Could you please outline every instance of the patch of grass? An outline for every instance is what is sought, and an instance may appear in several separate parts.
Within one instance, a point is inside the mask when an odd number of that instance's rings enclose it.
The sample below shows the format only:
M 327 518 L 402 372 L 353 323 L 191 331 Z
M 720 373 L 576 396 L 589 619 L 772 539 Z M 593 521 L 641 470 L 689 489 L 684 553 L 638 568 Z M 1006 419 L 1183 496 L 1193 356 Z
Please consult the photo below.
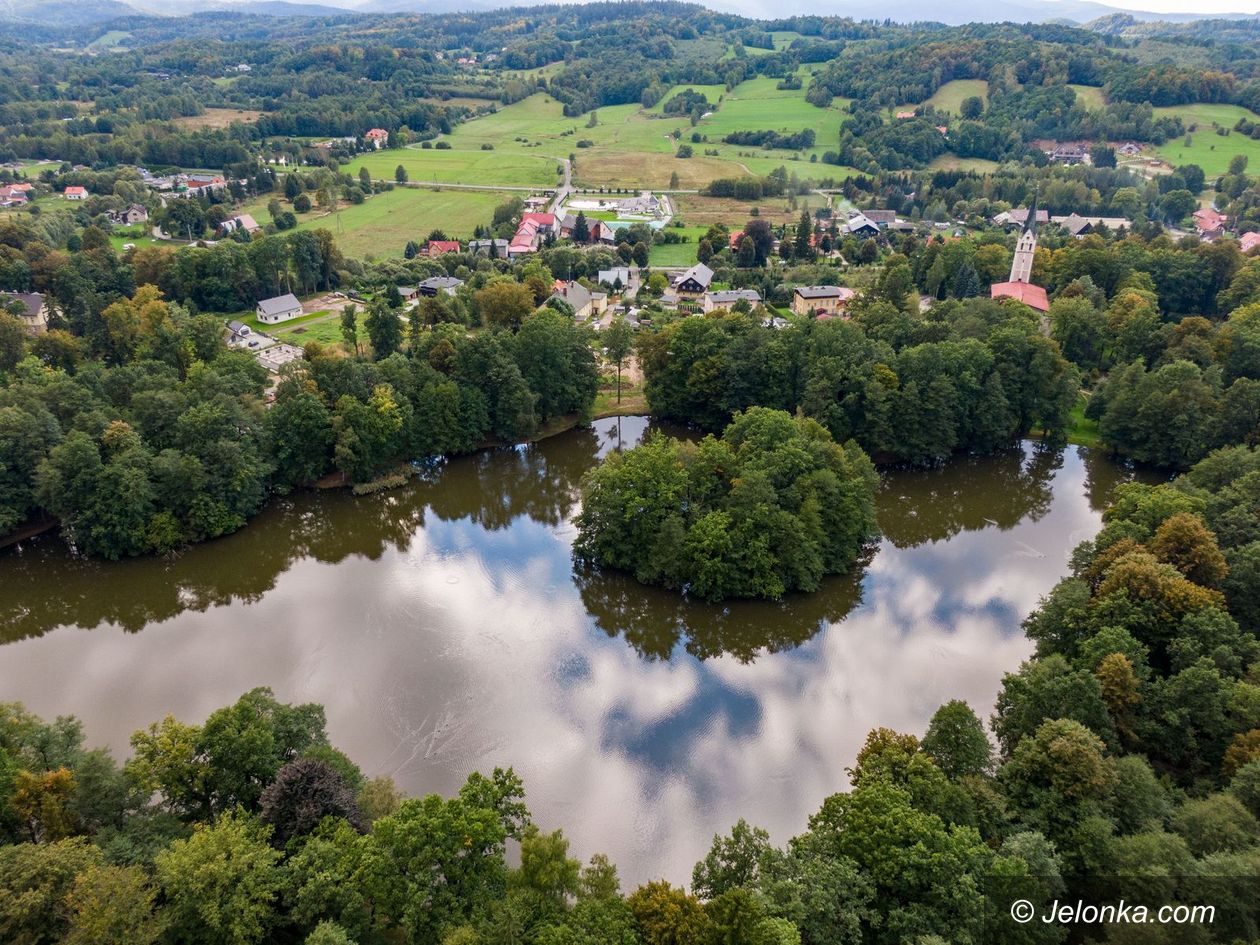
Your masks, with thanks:
M 1068 425 L 1066 430 L 1067 440 L 1070 444 L 1088 447 L 1100 447 L 1104 445 L 1103 441 L 1099 432 L 1099 425 L 1097 421 L 1085 418 L 1084 413 L 1086 400 L 1083 395 L 1070 412 Z
M 1241 117 L 1252 121 L 1260 121 L 1260 116 L 1240 106 L 1217 104 L 1197 104 L 1190 105 L 1154 108 L 1155 117 L 1178 115 L 1187 129 L 1191 144 L 1187 146 L 1185 137 L 1175 139 L 1155 148 L 1156 154 L 1175 166 L 1194 163 L 1200 166 L 1210 178 L 1225 173 L 1232 158 L 1240 154 L 1247 155 L 1252 170 L 1260 166 L 1260 141 L 1231 130 Z M 1216 134 L 1217 127 L 1230 130 L 1228 135 Z
M 980 158 L 962 158 L 950 153 L 938 156 L 928 164 L 928 170 L 948 170 L 975 171 L 981 173 L 990 173 L 996 170 L 999 166 L 998 162 Z
M 202 115 L 181 117 L 174 119 L 174 123 L 184 128 L 196 130 L 205 129 L 225 129 L 235 122 L 248 123 L 255 122 L 264 112 L 254 110 L 223 108 L 205 108 Z
M 299 215 L 298 230 L 325 229 L 331 232 L 343 253 L 353 257 L 400 257 L 409 240 L 421 241 L 435 228 L 443 229 L 450 238 L 469 238 L 477 224 L 489 223 L 495 207 L 513 195 L 501 192 L 457 190 L 433 190 L 417 188 L 398 187 L 371 197 L 363 203 L 346 205 L 335 214 L 324 214 L 317 211 Z M 254 216 L 261 224 L 266 216 L 264 201 L 263 217 Z
M 987 104 L 988 98 L 988 83 L 984 80 L 952 80 L 941 86 L 924 104 L 930 104 L 938 110 L 942 110 L 954 115 L 958 115 L 960 111 L 962 102 L 969 97 L 980 96 Z
M 628 379 L 624 370 L 622 374 L 620 403 L 618 403 L 615 371 L 606 371 L 601 375 L 600 384 L 593 407 L 593 418 L 598 419 L 611 416 L 640 415 L 648 412 L 647 400 L 642 386 L 633 384 Z
M 1073 84 L 1068 86 L 1075 91 L 1078 101 L 1087 109 L 1091 111 L 1100 111 L 1105 108 L 1106 100 L 1102 89 L 1098 87 Z
M 708 228 L 707 226 L 689 226 L 680 228 L 668 227 L 668 232 L 680 234 L 687 238 L 687 242 L 671 244 L 653 244 L 649 250 L 649 265 L 653 267 L 666 266 L 692 266 L 697 260 L 699 242 Z
M 375 180 L 394 181 L 397 166 L 404 166 L 410 180 L 446 183 L 460 183 L 497 186 L 554 187 L 557 182 L 556 159 L 550 156 L 513 154 L 507 161 L 495 151 L 452 149 L 424 149 L 412 147 L 369 152 L 359 156 L 346 167 L 346 172 L 357 176 L 359 169 L 365 166 Z M 473 124 L 486 119 L 477 119 L 468 124 Z

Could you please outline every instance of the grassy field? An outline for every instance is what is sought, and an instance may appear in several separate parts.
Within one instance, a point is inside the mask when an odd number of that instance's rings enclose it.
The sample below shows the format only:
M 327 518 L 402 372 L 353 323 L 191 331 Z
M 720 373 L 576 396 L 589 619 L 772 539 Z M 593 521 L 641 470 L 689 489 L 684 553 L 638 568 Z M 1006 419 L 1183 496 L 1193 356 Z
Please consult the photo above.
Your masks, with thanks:
M 250 123 L 255 121 L 263 114 L 262 111 L 224 108 L 206 108 L 201 115 L 181 117 L 174 120 L 175 124 L 188 129 L 225 129 L 235 122 Z
M 1077 94 L 1077 101 L 1090 111 L 1101 111 L 1106 105 L 1105 97 L 1101 88 L 1097 87 L 1072 84 L 1068 86 Z
M 680 189 L 699 188 L 719 177 L 763 175 L 783 165 L 803 176 L 843 178 L 849 169 L 818 165 L 802 166 L 836 144 L 846 100 L 837 100 L 829 109 L 819 109 L 805 101 L 805 90 L 778 90 L 776 78 L 755 78 L 726 93 L 722 86 L 677 86 L 650 110 L 634 104 L 598 108 L 591 126 L 591 116 L 565 117 L 560 103 L 543 92 L 456 127 L 444 140 L 452 146 L 450 151 L 406 149 L 372 154 L 353 163 L 347 169 L 354 174 L 362 161 L 377 178 L 392 179 L 396 164 L 403 163 L 412 179 L 531 186 L 554 182 L 554 160 L 572 154 L 577 158 L 575 181 L 581 185 L 666 188 L 676 173 Z M 816 130 L 817 146 L 805 152 L 775 151 L 722 143 L 722 138 L 733 131 L 765 129 L 791 133 L 808 128 Z M 720 106 L 693 128 L 687 117 L 662 115 L 663 104 L 685 87 L 695 88 Z M 671 136 L 676 130 L 688 144 L 693 132 L 708 140 L 693 144 L 694 156 L 688 160 L 674 156 L 679 143 Z M 494 144 L 494 152 L 480 151 L 482 144 Z M 577 148 L 578 141 L 590 142 L 587 147 Z
M 751 218 L 752 203 L 726 198 L 718 198 L 687 194 L 672 198 L 678 216 L 688 224 L 705 228 L 714 223 L 719 223 L 739 228 Z M 825 204 L 821 196 L 798 197 L 798 207 L 793 211 L 782 197 L 756 203 L 760 217 L 777 226 L 798 221 L 801 209 L 817 209 Z
M 398 187 L 372 197 L 360 205 L 344 204 L 337 214 L 327 214 L 316 211 L 298 215 L 298 230 L 328 229 L 344 254 L 358 258 L 401 257 L 408 240 L 423 241 L 431 230 L 441 228 L 452 238 L 469 238 L 477 224 L 489 223 L 495 207 L 512 196 L 508 192 L 443 190 Z M 262 225 L 271 221 L 266 208 L 267 200 L 257 200 L 242 207 L 242 212 L 250 213 Z
M 114 48 L 119 46 L 123 40 L 127 39 L 132 35 L 130 31 L 115 30 L 111 30 L 104 33 L 99 37 L 92 41 L 86 48 L 91 51 L 99 52 Z
M 1225 173 L 1234 155 L 1243 154 L 1249 158 L 1249 169 L 1253 172 L 1260 167 L 1260 142 L 1233 131 L 1227 136 L 1216 134 L 1216 127 L 1231 129 L 1239 119 L 1245 117 L 1251 121 L 1260 121 L 1260 116 L 1240 106 L 1217 104 L 1198 104 L 1154 109 L 1155 116 L 1172 115 L 1180 116 L 1189 133 L 1191 144 L 1187 148 L 1184 137 L 1172 140 L 1154 150 L 1158 155 L 1175 166 L 1193 163 L 1199 165 L 1210 177 Z
M 708 229 L 707 225 L 703 226 L 695 225 L 681 228 L 669 227 L 668 232 L 680 234 L 686 238 L 688 242 L 673 244 L 655 244 L 650 247 L 649 256 L 649 265 L 654 267 L 661 266 L 692 266 L 697 260 L 697 253 L 700 240 Z
M 942 110 L 954 115 L 959 113 L 962 102 L 967 98 L 974 96 L 980 96 L 987 104 L 988 84 L 986 80 L 953 80 L 942 85 L 924 104 L 930 104 L 938 110 Z
M 475 184 L 494 186 L 554 187 L 558 180 L 556 158 L 541 155 L 501 154 L 497 151 L 421 149 L 417 146 L 366 153 L 347 165 L 346 171 L 356 176 L 360 167 L 367 167 L 373 179 L 393 181 L 398 165 L 405 167 L 409 180 Z
M 938 156 L 927 165 L 929 170 L 951 170 L 974 171 L 981 173 L 990 173 L 999 167 L 998 162 L 980 158 L 962 158 L 950 153 Z

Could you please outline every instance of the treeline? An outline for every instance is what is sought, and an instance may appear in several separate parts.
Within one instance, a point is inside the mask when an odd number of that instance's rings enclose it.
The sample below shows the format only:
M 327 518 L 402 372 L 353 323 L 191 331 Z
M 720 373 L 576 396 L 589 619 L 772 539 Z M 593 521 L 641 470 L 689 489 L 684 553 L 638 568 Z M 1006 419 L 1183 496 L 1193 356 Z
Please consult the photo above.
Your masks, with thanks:
M 335 470 L 351 482 L 366 482 L 405 460 L 426 460 L 528 436 L 552 417 L 589 410 L 599 378 L 587 333 L 550 309 L 533 316 L 533 298 L 523 286 L 501 283 L 481 291 L 482 316 L 490 324 L 498 312 L 520 314 L 519 330 L 470 334 L 450 323 L 426 330 L 441 317 L 441 303 L 414 310 L 405 348 L 400 313 L 379 302 L 368 310 L 363 341 L 352 309 L 345 341 L 353 356 L 366 348 L 376 360 L 332 355 L 315 342 L 307 347 L 309 361 L 280 383 L 272 409 L 262 407 L 267 375 L 251 352 L 231 351 L 222 344 L 222 321 L 166 303 L 152 285 L 105 307 L 85 334 L 56 328 L 28 343 L 16 317 L 0 312 L 0 370 L 9 380 L 0 391 L 0 446 L 7 460 L 0 470 L 0 534 L 41 513 L 58 518 L 67 539 L 84 554 L 111 558 L 168 550 L 240 528 L 274 490 L 288 490 Z M 517 300 L 501 300 L 504 285 Z
M 874 494 L 878 476 L 866 455 L 855 444 L 838 445 L 818 422 L 776 410 L 755 407 L 737 415 L 717 439 L 711 435 L 694 444 L 657 434 L 627 453 L 614 452 L 584 478 L 574 557 L 586 565 L 630 572 L 642 583 L 658 584 L 711 602 L 740 596 L 778 599 L 788 592 L 817 590 L 824 575 L 846 572 L 875 533 Z
M 750 316 L 682 320 L 639 340 L 647 400 L 654 415 L 711 430 L 721 429 L 735 412 L 759 405 L 803 414 L 821 423 L 837 442 L 855 441 L 876 459 L 918 462 L 941 460 L 958 451 L 989 452 L 1036 428 L 1052 432 L 1061 430 L 1077 397 L 1078 374 L 1053 340 L 1043 337 L 1030 310 L 978 299 L 936 305 L 927 316 L 912 315 L 905 306 L 911 278 L 904 261 L 891 265 L 871 301 L 854 312 L 852 320 L 813 320 L 774 331 Z
M 769 130 L 745 131 L 733 132 L 724 137 L 724 142 L 732 144 L 756 146 L 771 149 L 798 150 L 812 148 L 815 142 L 815 130 L 805 129 L 799 132 L 786 134 Z

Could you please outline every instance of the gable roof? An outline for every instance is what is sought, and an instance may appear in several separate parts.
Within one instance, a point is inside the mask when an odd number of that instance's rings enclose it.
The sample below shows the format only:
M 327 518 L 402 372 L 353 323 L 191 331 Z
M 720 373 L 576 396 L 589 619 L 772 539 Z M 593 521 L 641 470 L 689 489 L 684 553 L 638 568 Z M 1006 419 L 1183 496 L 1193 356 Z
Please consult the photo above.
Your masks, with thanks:
M 846 300 L 852 298 L 855 294 L 854 290 L 844 287 L 829 285 L 811 285 L 807 286 L 800 286 L 794 289 L 794 293 L 804 299 L 834 299 Z
M 429 240 L 427 245 L 428 255 L 437 255 L 450 252 L 457 253 L 461 251 L 461 246 L 459 240 Z
M 286 312 L 296 308 L 300 308 L 301 304 L 295 295 L 289 293 L 279 296 L 262 300 L 257 303 L 257 309 L 261 314 L 270 315 Z
M 64 196 L 86 196 L 87 192 L 85 186 L 67 186 L 64 191 Z
M 678 280 L 677 285 L 689 280 L 693 280 L 705 287 L 706 289 L 713 279 L 714 273 L 712 269 L 703 263 L 697 263 L 696 265 L 682 273 Z
M 1039 286 L 1023 282 L 1005 282 L 993 284 L 991 288 L 991 299 L 1006 298 L 1015 299 L 1043 313 L 1048 311 L 1049 305 L 1046 290 Z
M 761 297 L 759 291 L 752 289 L 731 289 L 708 292 L 707 296 L 709 301 L 714 304 L 734 303 L 742 300 L 746 300 L 752 303 L 761 303 Z
M 449 276 L 434 276 L 422 280 L 418 285 L 423 288 L 443 289 L 456 288 L 464 284 L 463 280 Z
M 6 301 L 21 301 L 26 309 L 24 317 L 33 319 L 38 318 L 44 304 L 44 296 L 38 293 L 0 292 L 0 298 Z
M 1260 246 L 1260 233 L 1253 231 L 1244 234 L 1239 238 L 1240 248 L 1242 252 L 1247 253 L 1258 246 Z

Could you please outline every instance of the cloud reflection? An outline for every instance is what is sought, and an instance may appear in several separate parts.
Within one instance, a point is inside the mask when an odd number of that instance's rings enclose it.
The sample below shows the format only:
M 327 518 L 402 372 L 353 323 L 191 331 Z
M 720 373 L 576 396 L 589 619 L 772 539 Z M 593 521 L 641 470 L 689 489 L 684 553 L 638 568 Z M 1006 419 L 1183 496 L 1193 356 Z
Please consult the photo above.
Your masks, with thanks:
M 512 764 L 525 780 L 532 810 L 545 826 L 564 825 L 578 855 L 609 852 L 629 883 L 660 876 L 683 882 L 713 836 L 742 815 L 768 828 L 778 842 L 799 831 L 824 797 L 838 789 L 867 731 L 878 724 L 920 733 L 940 702 L 961 697 L 986 716 L 1001 678 L 1031 651 L 1018 623 L 1062 572 L 1072 546 L 1099 527 L 1098 494 L 1123 475 L 1095 456 L 1026 448 L 988 460 L 964 460 L 936 471 L 887 473 L 879 510 L 886 537 L 860 572 L 830 579 L 822 591 L 775 604 L 697 605 L 615 575 L 573 574 L 568 556 L 578 478 L 610 441 L 606 424 L 573 437 L 449 464 L 436 482 L 381 497 L 305 496 L 272 510 L 237 536 L 191 550 L 180 559 L 107 565 L 66 561 L 51 541 L 0 560 L 0 611 L 13 641 L 0 648 L 0 698 L 22 700 L 42 714 L 74 713 L 84 719 L 90 740 L 125 754 L 129 732 L 168 713 L 194 721 L 253 686 L 270 685 L 281 699 L 323 702 L 333 739 L 371 773 L 391 773 L 409 792 L 453 791 L 471 769 Z M 623 434 L 632 442 L 643 423 L 623 420 Z

